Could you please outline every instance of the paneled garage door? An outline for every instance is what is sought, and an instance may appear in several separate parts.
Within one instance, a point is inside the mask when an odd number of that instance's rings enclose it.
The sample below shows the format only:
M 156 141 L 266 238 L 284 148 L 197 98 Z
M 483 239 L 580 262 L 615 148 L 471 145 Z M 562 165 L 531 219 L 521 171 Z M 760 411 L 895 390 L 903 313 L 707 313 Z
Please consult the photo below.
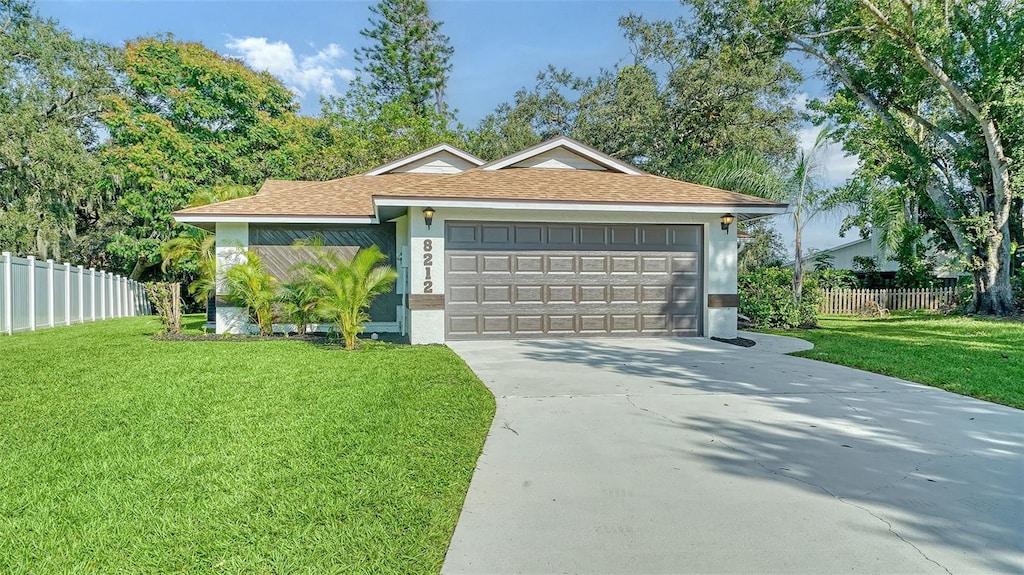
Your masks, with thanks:
M 701 334 L 702 237 L 700 225 L 632 225 L 448 222 L 446 229 L 446 331 L 448 339 L 518 338 L 563 336 L 662 335 L 697 336 Z

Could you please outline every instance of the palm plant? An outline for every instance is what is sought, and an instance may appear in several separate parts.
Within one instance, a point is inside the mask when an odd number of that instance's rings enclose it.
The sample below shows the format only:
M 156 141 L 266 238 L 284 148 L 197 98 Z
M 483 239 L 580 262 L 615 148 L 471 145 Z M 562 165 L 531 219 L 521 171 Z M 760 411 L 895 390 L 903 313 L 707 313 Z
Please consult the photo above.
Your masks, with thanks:
M 161 271 L 165 273 L 173 266 L 188 271 L 194 271 L 198 277 L 187 286 L 188 293 L 193 296 L 207 297 L 214 292 L 216 284 L 216 272 L 215 239 L 213 235 L 196 228 L 191 228 L 177 236 L 163 243 L 160 249 L 162 258 Z
M 261 335 L 270 335 L 273 330 L 273 317 L 274 305 L 277 300 L 277 292 L 278 282 L 266 269 L 260 257 L 256 253 L 246 250 L 246 261 L 234 265 L 226 272 L 227 298 L 231 304 L 246 309 L 249 318 L 257 324 Z
M 395 270 L 383 263 L 387 258 L 375 245 L 360 250 L 349 260 L 322 251 L 316 261 L 308 266 L 309 280 L 319 292 L 315 311 L 326 320 L 334 324 L 343 337 L 345 348 L 349 350 L 355 349 L 358 335 L 365 329 L 365 325 L 370 319 L 368 311 L 371 303 L 379 295 L 390 292 L 397 277 Z
M 796 303 L 800 302 L 803 290 L 803 257 L 802 238 L 805 225 L 814 217 L 824 209 L 825 194 L 819 179 L 820 174 L 819 153 L 827 143 L 831 133 L 827 127 L 819 132 L 812 147 L 808 150 L 800 150 L 787 183 L 790 191 L 788 201 L 793 219 L 795 236 L 794 245 L 795 254 L 793 273 L 793 296 Z
M 282 285 L 278 299 L 281 313 L 295 324 L 297 333 L 301 335 L 306 333 L 309 325 L 315 321 L 317 316 L 316 311 L 317 304 L 320 298 L 320 291 L 317 285 L 313 284 L 308 277 L 303 276 Z

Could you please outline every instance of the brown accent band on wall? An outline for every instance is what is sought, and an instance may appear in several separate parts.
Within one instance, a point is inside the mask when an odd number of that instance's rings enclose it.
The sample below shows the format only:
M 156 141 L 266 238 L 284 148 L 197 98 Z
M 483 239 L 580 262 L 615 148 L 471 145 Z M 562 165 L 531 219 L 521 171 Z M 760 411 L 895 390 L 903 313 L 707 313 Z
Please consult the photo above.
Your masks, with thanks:
M 739 298 L 738 294 L 708 294 L 707 298 L 708 302 L 707 304 L 709 308 L 734 308 L 739 306 Z
M 445 296 L 442 294 L 410 294 L 408 298 L 409 310 L 443 310 L 445 307 Z

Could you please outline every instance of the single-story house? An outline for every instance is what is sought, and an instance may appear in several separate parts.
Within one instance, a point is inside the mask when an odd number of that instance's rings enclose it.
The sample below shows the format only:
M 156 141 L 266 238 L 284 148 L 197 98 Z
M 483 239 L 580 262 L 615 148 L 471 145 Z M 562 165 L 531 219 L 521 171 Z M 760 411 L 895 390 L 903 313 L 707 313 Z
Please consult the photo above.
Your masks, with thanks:
M 803 258 L 803 268 L 807 271 L 813 271 L 816 267 L 815 258 L 826 256 L 830 257 L 832 269 L 858 270 L 855 259 L 860 257 L 869 258 L 875 262 L 878 271 L 885 277 L 894 277 L 901 265 L 893 259 L 893 255 L 881 241 L 881 231 L 872 229 L 866 238 L 861 238 L 825 249 L 813 250 Z M 929 248 L 924 254 L 935 263 L 934 275 L 936 279 L 949 280 L 949 285 L 955 285 L 956 279 L 965 274 L 958 262 L 960 256 Z M 793 266 L 790 261 L 787 266 Z
M 786 204 L 653 175 L 571 139 L 561 136 L 489 163 L 444 143 L 358 175 L 324 182 L 268 180 L 254 196 L 174 212 L 176 220 L 215 232 L 219 275 L 251 250 L 260 254 L 271 273 L 282 277 L 305 252 L 292 246 L 296 241 L 317 236 L 325 246 L 350 251 L 373 244 L 379 246 L 400 275 L 395 291 L 373 303 L 368 332 L 393 332 L 407 336 L 412 343 L 438 343 L 459 339 L 573 337 L 578 336 L 660 336 L 735 337 L 738 300 L 736 278 L 737 245 L 734 218 L 745 219 L 784 213 Z M 221 303 L 215 312 L 217 333 L 245 331 L 247 320 L 239 310 Z

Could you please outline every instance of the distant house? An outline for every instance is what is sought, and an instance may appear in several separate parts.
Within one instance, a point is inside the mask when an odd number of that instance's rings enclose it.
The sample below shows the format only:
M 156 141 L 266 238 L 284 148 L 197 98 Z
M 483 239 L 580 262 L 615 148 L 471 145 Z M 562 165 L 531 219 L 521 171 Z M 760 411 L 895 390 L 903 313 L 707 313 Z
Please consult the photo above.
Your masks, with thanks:
M 874 260 L 883 279 L 894 280 L 900 265 L 879 241 L 879 232 L 873 231 L 868 238 L 859 239 L 826 249 L 812 250 L 803 258 L 805 271 L 815 270 L 815 260 L 827 256 L 831 257 L 833 269 L 858 270 L 854 258 L 867 257 Z M 951 284 L 955 283 L 956 279 L 965 273 L 958 264 L 956 255 L 929 249 L 928 255 L 936 260 L 935 277 Z M 793 265 L 791 260 L 787 265 Z

